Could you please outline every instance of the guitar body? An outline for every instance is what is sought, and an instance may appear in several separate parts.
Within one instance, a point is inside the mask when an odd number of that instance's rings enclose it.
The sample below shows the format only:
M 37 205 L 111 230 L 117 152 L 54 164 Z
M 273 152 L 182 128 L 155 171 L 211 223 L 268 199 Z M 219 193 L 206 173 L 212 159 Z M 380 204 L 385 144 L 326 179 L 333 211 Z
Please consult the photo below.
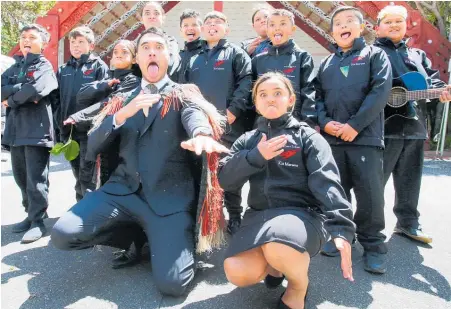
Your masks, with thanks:
M 397 78 L 393 78 L 393 88 L 388 102 L 384 110 L 385 116 L 385 121 L 395 116 L 398 116 L 409 119 L 418 119 L 418 116 L 416 112 L 415 107 L 417 103 L 414 101 L 408 101 L 406 98 L 406 91 L 427 90 L 428 86 L 426 79 L 420 73 L 416 72 L 408 72 Z

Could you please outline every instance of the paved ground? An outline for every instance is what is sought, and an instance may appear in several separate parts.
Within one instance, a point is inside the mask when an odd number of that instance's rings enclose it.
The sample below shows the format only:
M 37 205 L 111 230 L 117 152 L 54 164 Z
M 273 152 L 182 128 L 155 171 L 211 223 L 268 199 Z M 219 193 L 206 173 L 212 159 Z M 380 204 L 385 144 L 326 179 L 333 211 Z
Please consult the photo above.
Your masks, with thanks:
M 93 309 L 116 308 L 125 309 L 184 308 L 191 309 L 224 308 L 228 309 L 273 308 L 283 289 L 268 292 L 262 284 L 243 290 L 227 283 L 221 264 L 221 251 L 209 257 L 201 257 L 199 265 L 201 269 L 188 296 L 180 299 L 169 299 L 160 295 L 152 282 L 150 264 L 146 263 L 130 269 L 112 270 L 109 265 L 112 250 L 108 248 L 70 252 L 59 251 L 53 248 L 48 236 L 35 243 L 26 245 L 20 244 L 21 235 L 11 234 L 11 224 L 23 219 L 24 213 L 20 205 L 19 191 L 14 182 L 9 161 L 2 162 L 1 233 L 2 257 L 1 270 L 2 276 L 1 307 L 5 309 L 31 309 L 86 308 Z M 382 276 L 374 276 L 363 271 L 361 257 L 362 252 L 359 246 L 354 251 L 354 265 L 355 283 L 350 283 L 342 279 L 339 269 L 339 259 L 318 256 L 313 259 L 310 271 L 310 288 L 307 308 L 451 308 L 451 242 L 449 238 L 451 210 L 451 161 L 427 161 L 425 165 L 420 207 L 424 229 L 434 236 L 433 247 L 417 245 L 407 239 L 391 234 L 395 221 L 391 209 L 393 201 L 393 190 L 390 182 L 385 193 L 387 205 L 386 210 L 389 253 L 389 272 Z M 50 182 L 50 219 L 46 220 L 46 226 L 50 229 L 59 216 L 65 212 L 75 201 L 73 188 L 74 182 L 68 163 L 59 158 L 52 158 Z M 8 153 L 2 153 L 2 158 L 8 158 Z

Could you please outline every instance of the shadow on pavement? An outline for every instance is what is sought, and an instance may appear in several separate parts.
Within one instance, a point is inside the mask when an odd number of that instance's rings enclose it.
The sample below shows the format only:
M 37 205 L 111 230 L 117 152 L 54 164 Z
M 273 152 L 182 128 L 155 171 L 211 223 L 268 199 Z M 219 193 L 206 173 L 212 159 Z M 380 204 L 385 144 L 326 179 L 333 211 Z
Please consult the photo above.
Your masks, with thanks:
M 435 160 L 425 160 L 424 162 L 423 171 L 423 175 L 426 176 L 450 176 L 451 172 L 451 161 Z
M 1 228 L 1 243 L 2 247 L 14 242 L 20 242 L 21 239 L 25 232 L 19 233 L 12 233 L 11 231 L 13 224 L 9 225 L 2 225 Z M 51 229 L 55 223 L 59 218 L 50 218 L 44 220 L 44 223 L 47 229 L 47 233 L 46 235 L 47 237 L 50 233 Z
M 405 289 L 427 293 L 448 301 L 451 299 L 450 284 L 443 275 L 436 270 L 422 264 L 423 259 L 416 244 L 411 241 L 400 236 L 395 236 L 389 241 L 388 272 L 384 275 L 373 275 L 363 271 L 362 250 L 359 244 L 353 251 L 354 277 L 356 281 L 352 283 L 342 279 L 340 269 L 340 258 L 332 258 L 317 256 L 312 259 L 309 275 L 310 280 L 309 287 L 309 294 L 306 304 L 307 309 L 317 308 L 322 304 L 328 302 L 344 307 L 367 308 L 374 302 L 371 293 L 374 282 L 401 287 Z M 279 298 L 284 289 L 282 287 L 277 290 L 268 290 L 262 283 L 248 288 L 236 288 L 227 294 L 223 294 L 204 300 L 195 302 L 185 305 L 183 309 L 213 308 L 217 309 L 222 308 L 226 309 L 235 308 L 275 308 Z

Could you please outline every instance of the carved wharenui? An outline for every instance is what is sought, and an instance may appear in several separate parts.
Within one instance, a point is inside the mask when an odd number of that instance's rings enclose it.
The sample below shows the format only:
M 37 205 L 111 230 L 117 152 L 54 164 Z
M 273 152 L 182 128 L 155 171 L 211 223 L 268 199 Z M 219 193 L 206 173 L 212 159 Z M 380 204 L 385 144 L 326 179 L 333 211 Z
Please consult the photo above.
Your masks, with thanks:
M 330 15 L 337 6 L 344 5 L 352 5 L 358 7 L 364 15 L 365 21 L 365 30 L 363 34 L 366 40 L 370 43 L 374 40 L 378 12 L 385 6 L 389 4 L 403 5 L 408 9 L 409 15 L 407 22 L 407 35 L 411 38 L 408 45 L 423 49 L 432 61 L 434 67 L 440 69 L 443 79 L 448 80 L 448 63 L 451 53 L 451 43 L 439 33 L 437 29 L 423 18 L 420 13 L 412 8 L 404 1 L 388 2 L 384 1 L 267 1 L 273 8 L 284 8 L 294 13 L 296 25 L 326 49 L 328 49 L 333 40 L 329 33 L 330 25 Z M 86 1 L 76 1 L 66 2 L 60 1 L 43 17 L 36 21 L 43 25 L 51 33 L 51 40 L 44 54 L 52 63 L 55 69 L 57 68 L 58 46 L 60 39 L 66 36 L 68 32 L 76 26 L 87 25 L 93 29 L 97 38 L 95 51 L 108 62 L 114 43 L 121 39 L 135 40 L 143 28 L 138 16 L 140 8 L 144 5 L 145 1 L 106 1 L 102 2 Z M 179 1 L 162 1 L 163 8 L 167 13 L 179 3 Z M 211 1 L 212 9 L 220 10 L 224 8 L 224 1 Z M 68 56 L 68 44 L 64 45 L 65 54 L 64 61 Z M 12 55 L 18 52 L 18 45 L 8 54 Z M 192 2 L 192 8 L 196 10 L 196 2 Z

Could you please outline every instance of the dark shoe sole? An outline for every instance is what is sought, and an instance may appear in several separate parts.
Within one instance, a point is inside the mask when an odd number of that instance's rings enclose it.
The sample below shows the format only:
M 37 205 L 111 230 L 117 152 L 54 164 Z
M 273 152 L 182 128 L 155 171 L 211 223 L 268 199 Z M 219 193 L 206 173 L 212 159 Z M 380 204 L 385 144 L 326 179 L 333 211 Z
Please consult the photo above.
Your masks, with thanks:
M 112 269 L 118 269 L 130 267 L 134 266 L 140 263 L 142 261 L 139 259 L 132 259 L 134 260 L 130 260 L 122 262 L 113 262 L 112 267 Z
M 413 235 L 409 233 L 405 230 L 401 228 L 397 227 L 395 227 L 394 230 L 394 232 L 398 234 L 402 234 L 412 239 L 425 244 L 429 244 L 432 243 L 432 238 Z
M 281 295 L 279 299 L 278 305 L 277 305 L 276 309 L 292 309 L 286 305 L 282 300 L 282 298 L 285 293 L 285 290 Z M 306 308 L 305 303 L 306 300 L 308 295 L 309 290 L 308 286 L 306 292 L 304 299 L 304 308 Z
M 376 274 L 379 275 L 385 274 L 387 270 L 385 269 L 375 269 L 369 268 L 365 266 L 364 265 L 364 270 L 372 274 Z
M 340 252 L 339 251 L 333 252 L 331 252 L 323 251 L 321 249 L 320 253 L 325 256 L 331 257 L 335 257 L 340 256 Z

